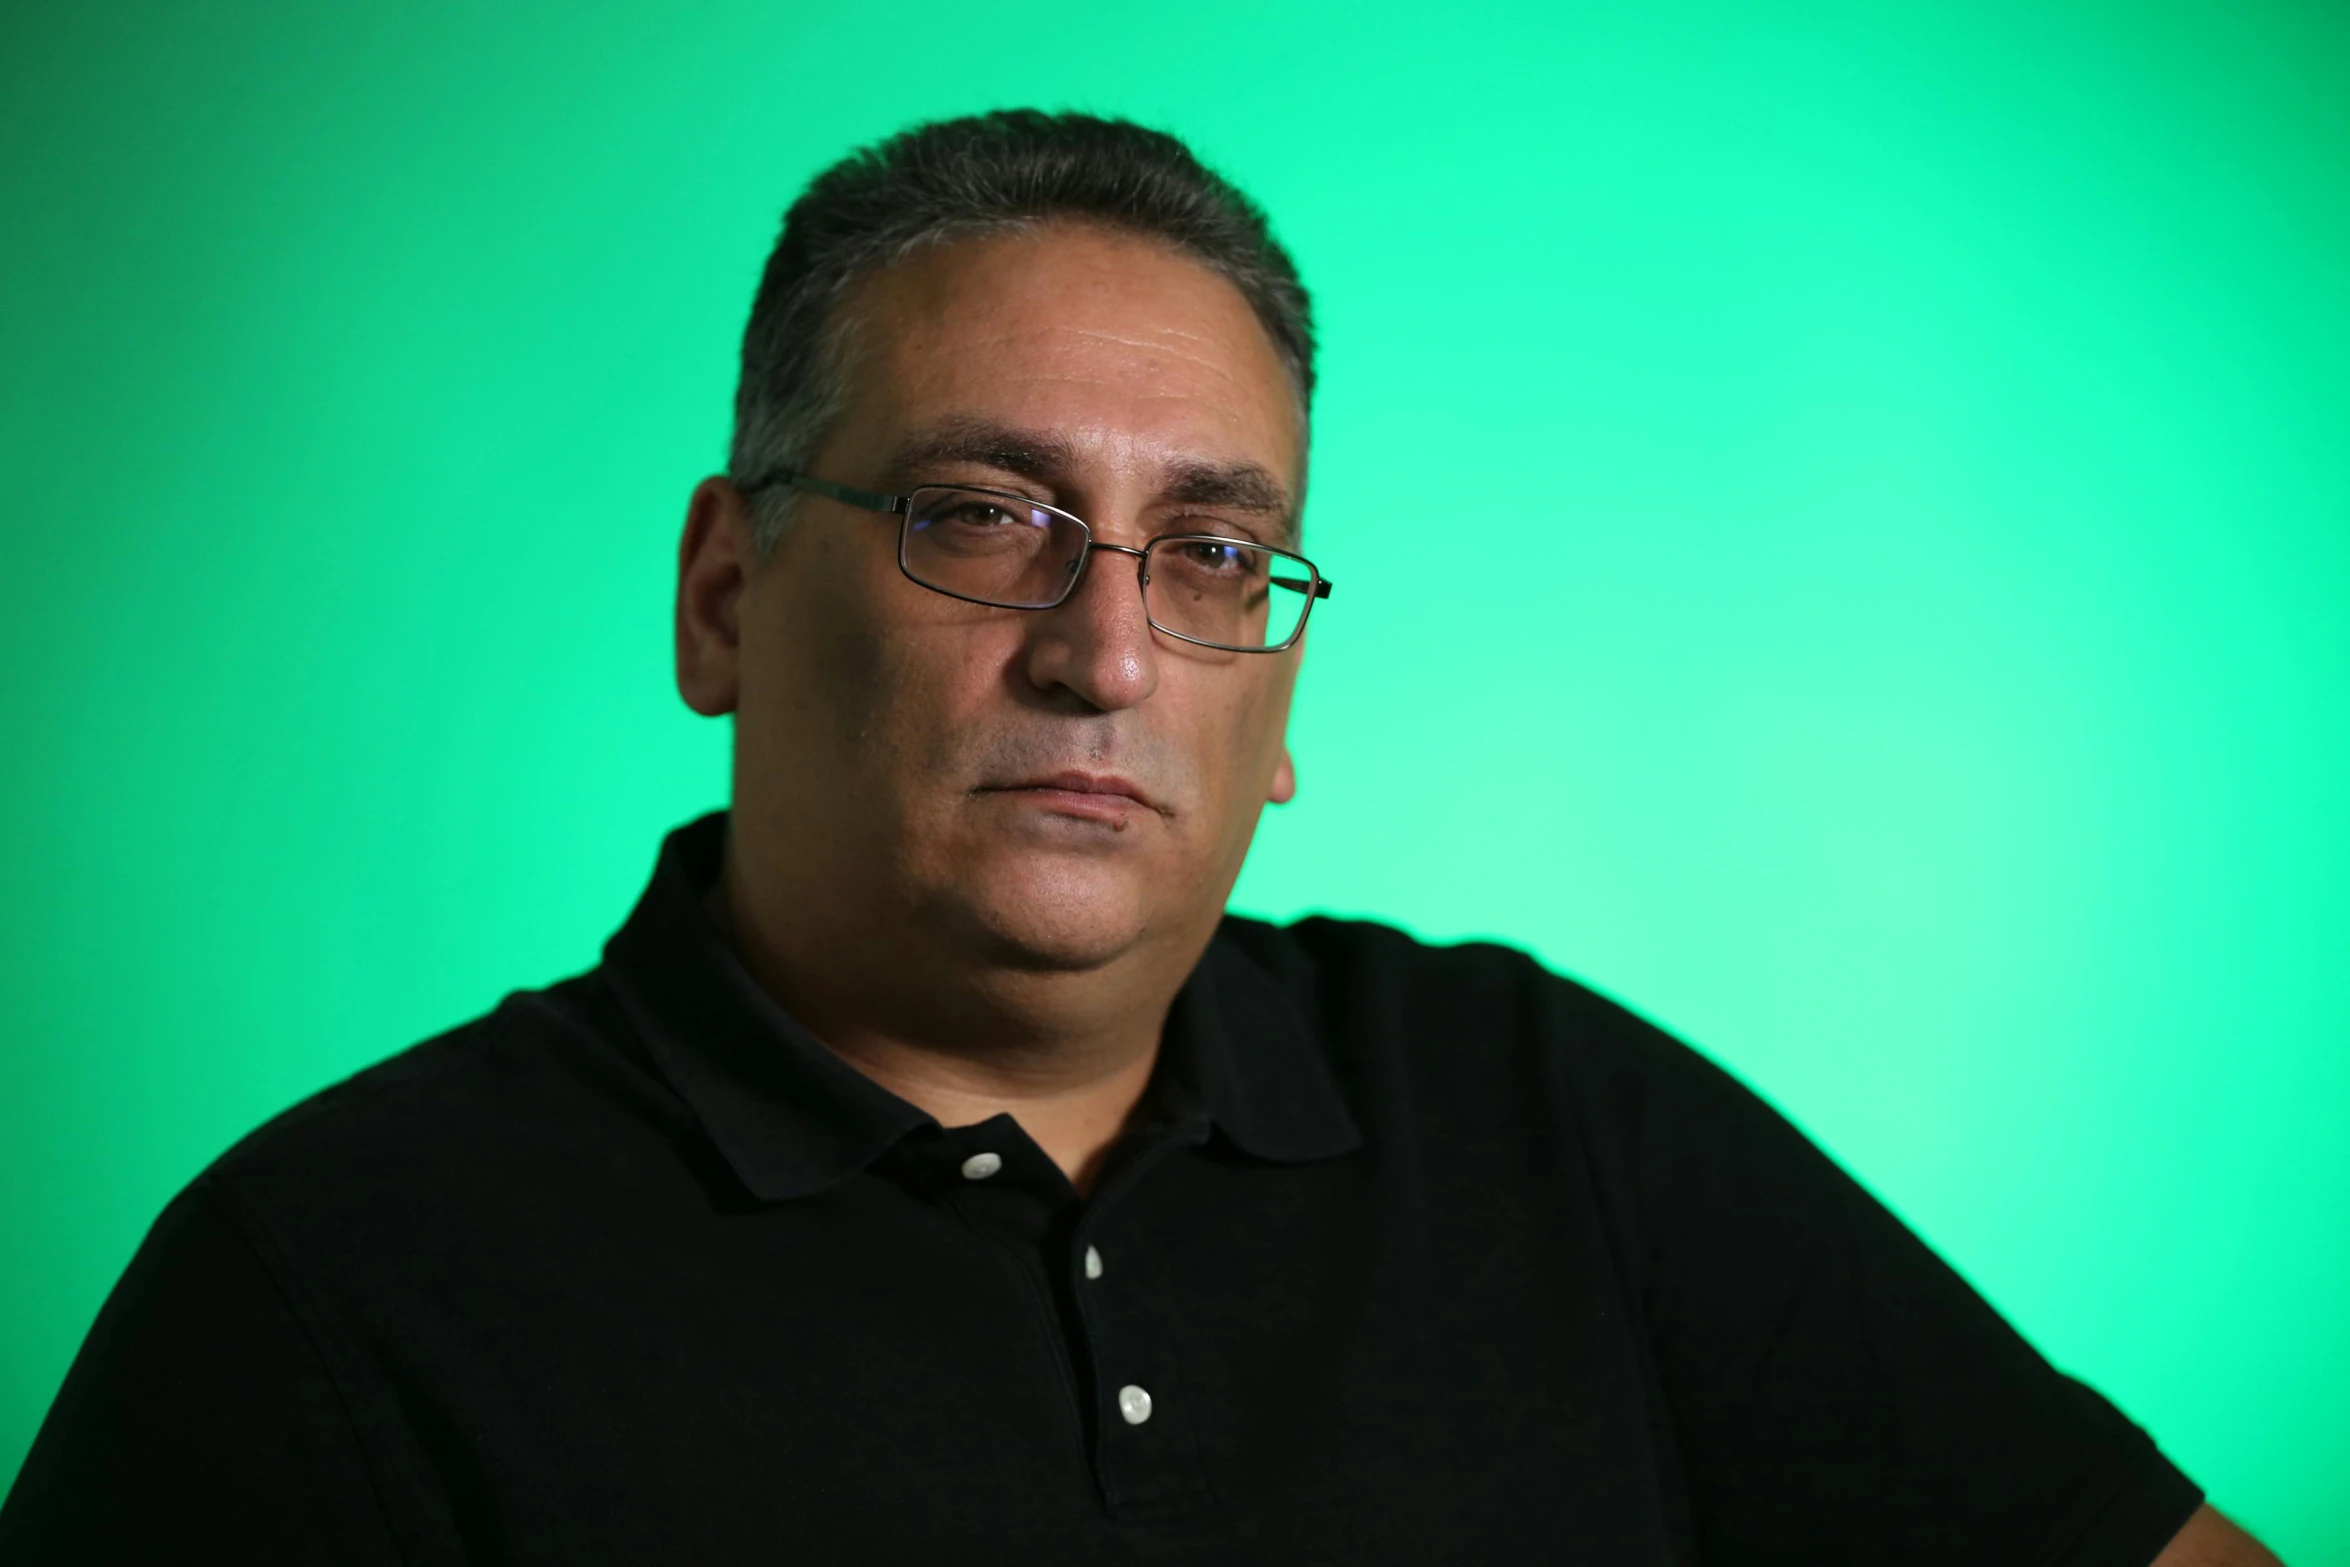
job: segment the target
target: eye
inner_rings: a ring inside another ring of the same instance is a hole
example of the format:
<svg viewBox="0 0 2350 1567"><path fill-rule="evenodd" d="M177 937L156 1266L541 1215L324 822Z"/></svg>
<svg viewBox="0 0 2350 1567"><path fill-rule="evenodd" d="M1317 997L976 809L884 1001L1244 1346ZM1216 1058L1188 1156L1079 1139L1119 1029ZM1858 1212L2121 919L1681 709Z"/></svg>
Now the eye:
<svg viewBox="0 0 2350 1567"><path fill-rule="evenodd" d="M926 515L923 520L927 523L988 528L1009 525L1023 520L1002 507L976 498L957 502Z"/></svg>
<svg viewBox="0 0 2350 1567"><path fill-rule="evenodd" d="M1256 569L1260 563L1260 552L1238 545L1194 539L1179 546L1184 565L1192 569L1218 575L1245 575Z"/></svg>
<svg viewBox="0 0 2350 1567"><path fill-rule="evenodd" d="M1054 517L1039 509L1023 507L1014 498L993 496L983 492L945 491L920 495L912 520L914 528L921 533L958 539L968 548L983 539L1041 536L1053 529Z"/></svg>

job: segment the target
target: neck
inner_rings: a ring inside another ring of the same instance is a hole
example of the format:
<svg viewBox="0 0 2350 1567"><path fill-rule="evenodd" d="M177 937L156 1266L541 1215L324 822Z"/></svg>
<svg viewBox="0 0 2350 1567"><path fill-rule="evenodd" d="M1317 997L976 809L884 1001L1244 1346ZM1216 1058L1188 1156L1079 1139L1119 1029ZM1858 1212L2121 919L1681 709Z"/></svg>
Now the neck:
<svg viewBox="0 0 2350 1567"><path fill-rule="evenodd" d="M1196 947L1179 965L1162 949L1091 970L1057 973L982 964L846 963L837 944L824 954L805 953L751 892L730 844L721 880L705 896L709 913L750 974L825 1046L866 1076L950 1127L1010 1114L1081 1192L1089 1190L1108 1150L1125 1127L1155 1068L1166 1013L1196 957Z"/></svg>

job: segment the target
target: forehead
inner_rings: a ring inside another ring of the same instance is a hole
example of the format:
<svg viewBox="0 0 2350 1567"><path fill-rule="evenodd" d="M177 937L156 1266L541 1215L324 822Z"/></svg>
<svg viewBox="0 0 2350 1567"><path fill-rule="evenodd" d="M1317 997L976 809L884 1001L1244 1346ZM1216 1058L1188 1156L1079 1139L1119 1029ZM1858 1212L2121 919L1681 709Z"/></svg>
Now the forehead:
<svg viewBox="0 0 2350 1567"><path fill-rule="evenodd" d="M1303 453L1294 390L1276 348L1239 290L1207 267L1155 242L1084 225L1056 223L1034 230L976 236L927 246L860 283L843 303L848 349L837 441L874 456L933 426L980 423L1030 430L1070 449L1090 468L1135 476L1204 463L1261 465L1294 487Z"/></svg>

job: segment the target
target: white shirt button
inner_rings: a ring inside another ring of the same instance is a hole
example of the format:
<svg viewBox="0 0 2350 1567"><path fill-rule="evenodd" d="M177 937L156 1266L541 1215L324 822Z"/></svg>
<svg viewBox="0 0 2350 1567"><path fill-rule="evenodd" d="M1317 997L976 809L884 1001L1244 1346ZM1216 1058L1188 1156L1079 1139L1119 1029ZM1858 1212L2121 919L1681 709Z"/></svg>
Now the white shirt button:
<svg viewBox="0 0 2350 1567"><path fill-rule="evenodd" d="M973 1181L984 1180L999 1172L1003 1163L1001 1156L991 1151L984 1151L968 1157L961 1165L961 1172L965 1179Z"/></svg>
<svg viewBox="0 0 2350 1567"><path fill-rule="evenodd" d="M1083 1261L1084 1276L1090 1280L1100 1279L1103 1273L1103 1264L1101 1256L1096 1248L1090 1245L1085 1250Z"/></svg>
<svg viewBox="0 0 2350 1567"><path fill-rule="evenodd" d="M1151 1395L1141 1386L1129 1384L1120 1389L1118 1395L1118 1405L1121 1415L1128 1424L1139 1426L1150 1418L1153 1406Z"/></svg>

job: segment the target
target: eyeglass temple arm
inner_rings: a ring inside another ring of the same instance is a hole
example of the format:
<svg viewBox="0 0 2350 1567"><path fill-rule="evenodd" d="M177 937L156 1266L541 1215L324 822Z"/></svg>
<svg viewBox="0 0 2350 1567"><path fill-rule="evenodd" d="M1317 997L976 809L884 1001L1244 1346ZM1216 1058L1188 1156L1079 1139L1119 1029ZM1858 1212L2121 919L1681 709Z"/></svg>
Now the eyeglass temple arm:
<svg viewBox="0 0 2350 1567"><path fill-rule="evenodd" d="M1298 592L1307 592L1309 586L1306 580L1286 577L1276 577L1271 580L1277 585ZM1329 599L1332 593L1332 583L1325 579L1316 579L1311 588L1312 597L1319 599Z"/></svg>
<svg viewBox="0 0 2350 1567"><path fill-rule="evenodd" d="M746 495L781 484L823 496L851 506L879 512L900 513L906 509L909 498L836 484L787 470L779 470L737 487Z"/></svg>

